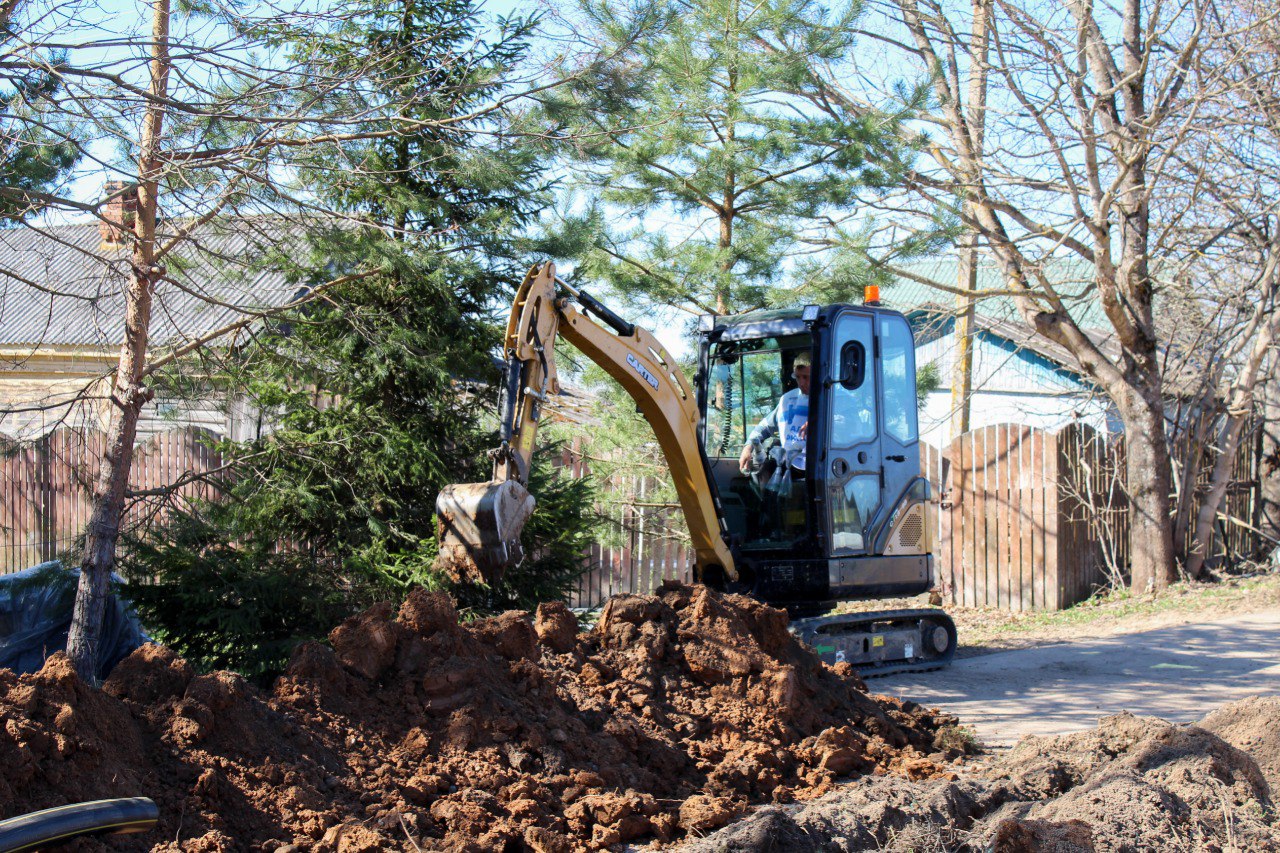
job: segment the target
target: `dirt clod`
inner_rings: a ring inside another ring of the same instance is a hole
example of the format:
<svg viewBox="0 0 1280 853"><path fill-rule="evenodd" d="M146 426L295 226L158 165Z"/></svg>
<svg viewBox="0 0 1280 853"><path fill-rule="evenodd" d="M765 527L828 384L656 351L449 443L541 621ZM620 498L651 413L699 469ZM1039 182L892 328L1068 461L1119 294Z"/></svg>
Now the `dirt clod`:
<svg viewBox="0 0 1280 853"><path fill-rule="evenodd" d="M558 653L568 652L575 646L578 633L577 619L569 608L562 602L540 603L537 609L535 627L539 642Z"/></svg>
<svg viewBox="0 0 1280 853"><path fill-rule="evenodd" d="M1029 853L1034 850L1043 853L1093 853L1095 849L1092 832L1088 825L1078 819L1062 823L1031 819L1027 820L1007 819L997 825L993 834L990 846L991 853Z"/></svg>
<svg viewBox="0 0 1280 853"><path fill-rule="evenodd" d="M678 824L684 830L700 834L706 831L724 826L734 816L735 810L731 801L725 798L696 795L687 800L680 806Z"/></svg>

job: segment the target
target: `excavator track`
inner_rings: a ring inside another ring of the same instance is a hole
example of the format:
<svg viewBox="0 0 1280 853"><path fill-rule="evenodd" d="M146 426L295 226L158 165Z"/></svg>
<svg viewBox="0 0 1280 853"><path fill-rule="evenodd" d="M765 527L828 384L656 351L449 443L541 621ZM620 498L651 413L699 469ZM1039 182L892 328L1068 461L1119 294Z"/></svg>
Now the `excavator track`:
<svg viewBox="0 0 1280 853"><path fill-rule="evenodd" d="M848 662L865 678L909 672L925 672L940 669L948 665L954 657L957 645L955 622L943 611L935 609L905 609L901 610L843 614L796 619L791 624L791 631L816 650L821 659L826 663Z"/></svg>

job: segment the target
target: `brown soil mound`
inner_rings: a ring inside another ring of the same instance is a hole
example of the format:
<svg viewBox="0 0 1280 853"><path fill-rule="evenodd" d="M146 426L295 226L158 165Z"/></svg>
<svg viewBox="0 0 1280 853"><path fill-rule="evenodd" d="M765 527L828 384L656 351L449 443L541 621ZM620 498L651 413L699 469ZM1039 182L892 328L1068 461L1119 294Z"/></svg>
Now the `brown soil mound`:
<svg viewBox="0 0 1280 853"><path fill-rule="evenodd" d="M885 697L870 698L852 669L827 667L788 633L786 614L743 597L720 596L700 587L669 587L656 596L621 596L610 601L593 631L578 636L572 614L560 604L461 625L448 597L417 590L399 607L377 606L332 631L329 645L303 644L270 694L262 694L234 673L198 675L166 649L147 645L122 662L100 692L79 683L64 657L55 655L35 676L0 673L0 817L96 798L140 795L155 798L163 815L157 832L109 842L122 849L371 851L384 849L569 851L714 830L757 802L787 802L823 793L840 777L889 772L915 779L949 775L938 731L956 721Z"/></svg>
<svg viewBox="0 0 1280 853"><path fill-rule="evenodd" d="M1215 734L1231 745L1247 753L1255 760L1267 782L1273 798L1280 794L1280 697L1250 697L1227 705L1206 716L1198 726Z"/></svg>
<svg viewBox="0 0 1280 853"><path fill-rule="evenodd" d="M1096 730L1054 738L1028 738L982 772L970 772L962 780L916 782L885 777L860 779L803 807L764 809L731 827L681 848L691 853L742 851L961 851L1090 853L1100 851L1280 850L1280 833L1273 819L1266 784L1251 757L1203 729L1123 714L1103 719Z"/></svg>

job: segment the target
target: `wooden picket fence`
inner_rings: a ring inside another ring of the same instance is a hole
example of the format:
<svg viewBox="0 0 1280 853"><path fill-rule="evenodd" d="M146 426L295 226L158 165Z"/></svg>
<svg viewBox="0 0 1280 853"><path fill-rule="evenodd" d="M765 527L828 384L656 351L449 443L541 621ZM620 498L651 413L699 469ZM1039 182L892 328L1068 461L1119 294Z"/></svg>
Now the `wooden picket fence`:
<svg viewBox="0 0 1280 853"><path fill-rule="evenodd" d="M1263 432L1261 419L1256 413L1246 422L1233 464L1232 474L1214 530L1214 541L1207 557L1207 564L1211 566L1241 558L1258 558L1275 546L1261 535L1263 504L1261 497L1261 482L1265 474L1263 470ZM1193 529L1211 478L1215 460L1212 447L1203 449L1189 515L1189 526ZM1186 456L1193 431L1188 429L1180 432L1173 442L1172 454L1176 465ZM1217 420L1209 430L1215 435L1221 422Z"/></svg>
<svg viewBox="0 0 1280 853"><path fill-rule="evenodd" d="M1128 507L1125 499L1123 441L1079 425L1052 432L1004 423L965 433L941 451L922 444L921 474L931 481L936 504L935 562L940 592L953 604L1019 610L1060 609L1079 602L1110 581L1122 580L1128 564ZM15 571L54 558L73 547L88 521L91 483L106 442L102 433L59 430L34 443L0 446L0 573ZM587 569L569 600L572 606L590 608L621 592L651 593L665 579L691 580L692 557L678 505L662 498L657 478L616 476L601 483L600 539L586 554ZM125 525L146 525L161 519L171 502L212 495L212 486L197 478L176 489L169 488L203 472L217 471L223 463L198 428L186 428L156 435L137 450L130 482L131 491L164 493L131 501ZM1226 508L1229 517L1247 519L1258 501L1257 459L1243 448ZM1214 544L1215 558L1249 554L1259 546L1247 523L1221 526ZM564 451L559 464L569 476L584 476L590 468L580 445Z"/></svg>
<svg viewBox="0 0 1280 853"><path fill-rule="evenodd" d="M1084 600L1127 565L1127 506L1124 495L1122 445L1087 426L1076 425L1054 432L1001 423L958 436L942 453L929 446L922 455L922 474L930 480L938 502L935 561L940 592L954 604L1016 610L1061 609Z"/></svg>
<svg viewBox="0 0 1280 853"><path fill-rule="evenodd" d="M921 474L930 480L936 508L935 563L940 593L952 604L1019 611L1063 609L1084 600L1104 586L1127 580L1129 511L1125 488L1123 439L1078 424L1051 432L1012 423L981 428L957 437L944 451L921 445ZM573 601L576 606L594 607L617 592L650 592L665 578L689 580L692 553L672 539L668 531L682 529L676 505L645 503L643 482L611 483L612 522L624 531L626 544L620 548L592 548L592 566ZM1235 519L1250 519L1258 503L1258 457L1242 445L1223 514ZM1256 553L1260 542L1246 522L1218 526L1210 557L1228 561ZM1193 506L1195 513L1205 483L1201 481ZM1203 481L1211 464L1200 470Z"/></svg>
<svg viewBox="0 0 1280 853"><path fill-rule="evenodd" d="M960 435L941 453L929 447L922 456L922 474L929 478L939 499L936 559L940 592L954 604L1018 610L1061 609L1082 601L1104 586L1128 582L1130 513L1126 495L1124 441L1081 424L1050 432L1004 423ZM1209 550L1209 564L1226 564L1259 556L1265 544L1257 531L1260 504L1260 454L1251 442L1243 442L1234 462L1232 481ZM1213 461L1208 450L1192 494L1191 515L1194 519L1206 492Z"/></svg>
<svg viewBox="0 0 1280 853"><path fill-rule="evenodd" d="M664 500L660 493L661 484L656 476L614 475L598 482L602 499L597 508L601 534L586 555L587 570L580 579L568 602L571 607L591 609L601 606L610 596L620 593L650 593L666 579L692 581L693 552L688 546L682 514L677 503ZM590 474L590 465L580 441L562 451L559 466L563 473L577 477Z"/></svg>
<svg viewBox="0 0 1280 853"><path fill-rule="evenodd" d="M35 442L0 445L0 574L17 571L73 551L88 522L93 479L107 442L102 432L64 429L52 432ZM691 579L692 552L674 531L684 529L678 506L649 498L659 487L655 477L616 477L602 483L603 500L599 508L602 535L585 556L588 568L571 597L572 606L595 607L617 592L655 589L664 578ZM172 502L215 495L212 487L198 478L176 489L169 488L197 474L219 470L224 462L205 440L213 435L193 427L157 434L137 449L130 477L131 492L166 492L130 500L124 526L150 525L162 520ZM560 466L571 476L582 476L589 471L585 455L577 448L563 451Z"/></svg>
<svg viewBox="0 0 1280 853"><path fill-rule="evenodd" d="M936 507L935 563L941 592L951 603L1016 610L1060 609L1087 598L1127 561L1127 512L1122 485L1122 448L1088 427L1075 426L1053 433L1017 425L1001 425L966 433L942 452L922 444L921 473L931 481ZM690 580L692 553L669 534L682 528L678 505L645 502L646 491L655 484L639 479L605 484L604 520L622 533L623 546L591 548L590 566L570 604L590 608L619 592L649 593L666 578ZM567 452L563 465L576 475L584 470Z"/></svg>
<svg viewBox="0 0 1280 853"><path fill-rule="evenodd" d="M54 558L74 548L88 523L93 480L106 447L106 436L102 432L61 429L50 433L35 442L0 445L0 573L14 572ZM129 483L130 491L160 493L130 499L124 520L125 527L150 524L162 518L171 501L209 494L211 487L197 479L173 489L169 488L195 475L218 470L223 462L205 441L212 434L192 427L157 434L136 450Z"/></svg>

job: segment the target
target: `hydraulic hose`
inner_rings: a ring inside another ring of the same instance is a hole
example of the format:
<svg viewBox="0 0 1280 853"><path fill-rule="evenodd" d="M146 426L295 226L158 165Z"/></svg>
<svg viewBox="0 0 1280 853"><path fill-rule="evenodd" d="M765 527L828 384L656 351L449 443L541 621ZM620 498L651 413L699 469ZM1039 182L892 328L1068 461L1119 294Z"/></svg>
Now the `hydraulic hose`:
<svg viewBox="0 0 1280 853"><path fill-rule="evenodd" d="M31 813L0 822L0 853L12 853L60 844L78 836L100 833L118 834L144 832L153 828L158 821L159 811L155 803L149 798L135 797L84 802Z"/></svg>
<svg viewBox="0 0 1280 853"><path fill-rule="evenodd" d="M721 440L718 452L721 456L727 452L733 436L733 417L734 413L733 386L733 365L727 365L723 407L724 415L721 426Z"/></svg>

